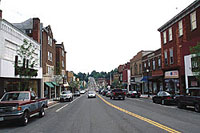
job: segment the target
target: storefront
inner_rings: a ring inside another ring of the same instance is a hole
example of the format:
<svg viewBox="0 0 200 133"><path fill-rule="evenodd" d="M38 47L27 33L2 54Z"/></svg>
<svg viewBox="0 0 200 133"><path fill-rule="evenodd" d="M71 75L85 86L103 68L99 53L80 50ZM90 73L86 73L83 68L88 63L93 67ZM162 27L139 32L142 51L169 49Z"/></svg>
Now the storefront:
<svg viewBox="0 0 200 133"><path fill-rule="evenodd" d="M0 78L1 86L1 87L3 91L3 93L13 91L33 91L39 96L37 97L41 97L41 90L40 92L41 88L40 90L41 86L41 80L39 79L31 79L27 81L17 78ZM28 82L28 86L30 87L26 88L24 87L27 82ZM24 88L26 89L21 89Z"/></svg>
<svg viewBox="0 0 200 133"><path fill-rule="evenodd" d="M179 72L178 70L174 70L172 71L166 71L165 74L164 82L165 86L165 90L172 93L176 94L180 94L180 85L179 76Z"/></svg>

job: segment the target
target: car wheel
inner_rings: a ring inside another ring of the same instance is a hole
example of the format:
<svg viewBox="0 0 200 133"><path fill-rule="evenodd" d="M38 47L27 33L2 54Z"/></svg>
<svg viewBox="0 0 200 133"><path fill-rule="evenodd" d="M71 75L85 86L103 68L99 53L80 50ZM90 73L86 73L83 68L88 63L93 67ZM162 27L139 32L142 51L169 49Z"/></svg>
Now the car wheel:
<svg viewBox="0 0 200 133"><path fill-rule="evenodd" d="M200 105L199 104L195 104L194 108L195 106L195 111L198 112L200 112Z"/></svg>
<svg viewBox="0 0 200 133"><path fill-rule="evenodd" d="M123 97L123 100L125 100L125 97Z"/></svg>
<svg viewBox="0 0 200 133"><path fill-rule="evenodd" d="M39 115L40 118L44 117L45 115L44 107L43 106L40 110Z"/></svg>
<svg viewBox="0 0 200 133"><path fill-rule="evenodd" d="M165 100L162 100L161 103L163 105L165 105Z"/></svg>
<svg viewBox="0 0 200 133"><path fill-rule="evenodd" d="M156 103L154 99L153 98L153 103Z"/></svg>
<svg viewBox="0 0 200 133"><path fill-rule="evenodd" d="M20 121L20 125L25 126L28 124L29 116L28 111L25 111Z"/></svg>
<svg viewBox="0 0 200 133"><path fill-rule="evenodd" d="M109 98L112 99L112 97Z"/></svg>

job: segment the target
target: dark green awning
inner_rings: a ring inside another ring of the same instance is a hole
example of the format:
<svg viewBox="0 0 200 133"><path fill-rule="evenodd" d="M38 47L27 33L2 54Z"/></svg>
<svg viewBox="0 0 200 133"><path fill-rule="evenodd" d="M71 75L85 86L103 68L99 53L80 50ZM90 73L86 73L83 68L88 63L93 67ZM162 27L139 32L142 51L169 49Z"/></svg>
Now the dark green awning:
<svg viewBox="0 0 200 133"><path fill-rule="evenodd" d="M52 82L45 82L46 85L51 88L55 88L54 87L51 83Z"/></svg>
<svg viewBox="0 0 200 133"><path fill-rule="evenodd" d="M50 82L55 86L59 86L60 85L55 82Z"/></svg>

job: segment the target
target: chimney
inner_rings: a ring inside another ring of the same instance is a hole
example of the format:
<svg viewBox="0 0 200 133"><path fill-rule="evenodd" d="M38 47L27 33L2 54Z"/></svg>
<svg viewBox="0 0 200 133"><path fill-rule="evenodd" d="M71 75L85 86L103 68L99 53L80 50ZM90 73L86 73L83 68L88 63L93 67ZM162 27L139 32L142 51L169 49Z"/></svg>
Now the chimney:
<svg viewBox="0 0 200 133"><path fill-rule="evenodd" d="M40 19L38 18L33 18L33 34L32 32L33 36L33 39L39 43L40 43Z"/></svg>
<svg viewBox="0 0 200 133"><path fill-rule="evenodd" d="M0 21L2 18L2 10L0 8Z"/></svg>

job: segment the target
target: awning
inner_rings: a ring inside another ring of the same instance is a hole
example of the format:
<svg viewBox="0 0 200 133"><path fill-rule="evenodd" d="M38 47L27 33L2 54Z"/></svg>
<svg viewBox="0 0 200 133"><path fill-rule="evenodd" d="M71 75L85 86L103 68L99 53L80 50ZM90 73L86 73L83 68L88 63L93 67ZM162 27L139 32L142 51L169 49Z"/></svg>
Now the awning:
<svg viewBox="0 0 200 133"><path fill-rule="evenodd" d="M141 81L146 82L148 81L148 76L143 76L143 79L142 77Z"/></svg>
<svg viewBox="0 0 200 133"><path fill-rule="evenodd" d="M46 85L51 88L55 88L54 87L51 83L52 82L45 82Z"/></svg>
<svg viewBox="0 0 200 133"><path fill-rule="evenodd" d="M55 82L50 82L55 86L59 86L60 85Z"/></svg>

